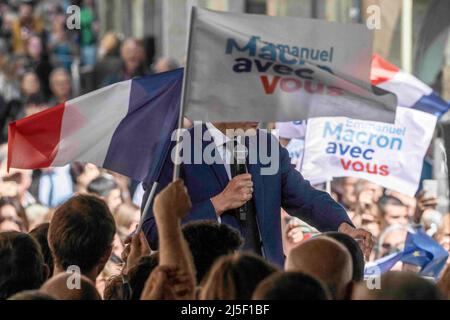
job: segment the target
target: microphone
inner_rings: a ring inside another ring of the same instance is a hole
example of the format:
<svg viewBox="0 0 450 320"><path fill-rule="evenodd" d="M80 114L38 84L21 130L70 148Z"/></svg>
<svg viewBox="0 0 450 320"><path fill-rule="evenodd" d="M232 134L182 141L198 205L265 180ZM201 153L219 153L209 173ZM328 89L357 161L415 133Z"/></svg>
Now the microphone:
<svg viewBox="0 0 450 320"><path fill-rule="evenodd" d="M240 143L239 144L236 139L235 144L235 153L236 169L236 173L237 175L244 174L248 172L247 170L246 161L248 151L247 148L244 143ZM239 209L238 207L238 212L239 220L244 221L247 219L248 207L248 202L245 202ZM240 136L241 140L241 142L243 142L244 138L245 137Z"/></svg>

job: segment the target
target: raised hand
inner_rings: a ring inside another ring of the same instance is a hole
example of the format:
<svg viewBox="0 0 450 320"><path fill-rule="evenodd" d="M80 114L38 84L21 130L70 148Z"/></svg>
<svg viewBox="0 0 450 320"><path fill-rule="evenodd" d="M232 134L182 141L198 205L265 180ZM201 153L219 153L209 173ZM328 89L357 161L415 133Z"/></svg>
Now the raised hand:
<svg viewBox="0 0 450 320"><path fill-rule="evenodd" d="M184 217L190 210L192 206L188 193L183 181L180 179L171 183L158 194L155 198L153 209L156 219L161 222L167 219L180 219Z"/></svg>
<svg viewBox="0 0 450 320"><path fill-rule="evenodd" d="M425 198L425 191L423 190L418 194L417 198L417 202L415 212L413 218L414 222L419 224L423 215L426 210L430 209L434 210L437 206L437 198L431 197Z"/></svg>

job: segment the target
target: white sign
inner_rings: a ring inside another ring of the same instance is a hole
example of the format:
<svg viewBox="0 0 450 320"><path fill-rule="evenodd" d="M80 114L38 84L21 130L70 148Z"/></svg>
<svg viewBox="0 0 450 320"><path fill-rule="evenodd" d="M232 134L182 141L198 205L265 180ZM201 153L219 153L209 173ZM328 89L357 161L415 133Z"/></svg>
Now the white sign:
<svg viewBox="0 0 450 320"><path fill-rule="evenodd" d="M437 119L434 115L420 111L398 106L395 124L356 120L342 117L309 119L305 139L305 152L301 171L306 179L314 179L319 176L332 177L351 176L368 180L390 189L397 191L410 196L414 196L419 184L424 157L432 137Z"/></svg>

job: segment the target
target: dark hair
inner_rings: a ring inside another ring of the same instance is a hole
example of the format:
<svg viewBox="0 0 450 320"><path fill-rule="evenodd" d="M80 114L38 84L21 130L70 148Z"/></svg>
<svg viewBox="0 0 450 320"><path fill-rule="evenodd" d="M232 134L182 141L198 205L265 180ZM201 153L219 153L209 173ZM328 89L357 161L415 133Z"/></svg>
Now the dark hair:
<svg viewBox="0 0 450 320"><path fill-rule="evenodd" d="M353 272L352 276L352 280L358 282L364 279L364 272L365 264L364 255L361 249L356 241L350 236L343 233L337 232L327 232L322 234L337 241L346 247L350 254L352 259Z"/></svg>
<svg viewBox="0 0 450 320"><path fill-rule="evenodd" d="M370 290L376 300L440 300L443 298L438 288L431 280L425 279L416 273L404 271L390 271L381 276L380 290Z"/></svg>
<svg viewBox="0 0 450 320"><path fill-rule="evenodd" d="M26 98L24 103L25 107L31 104L41 106L39 105L44 105L46 104L46 100L45 99L41 93L34 93L27 97Z"/></svg>
<svg viewBox="0 0 450 320"><path fill-rule="evenodd" d="M32 237L25 233L15 232L4 232L0 234L0 300L5 299L14 294L21 291L39 288L45 280L44 277L44 261L37 242Z"/></svg>
<svg viewBox="0 0 450 320"><path fill-rule="evenodd" d="M83 273L89 272L99 261L105 253L111 246L115 232L115 225L113 217L105 202L97 197L88 195L78 195L73 197L57 208L50 223L49 234L48 233L49 246L53 256L54 263L59 265L65 269L71 265L77 265Z"/></svg>
<svg viewBox="0 0 450 320"><path fill-rule="evenodd" d="M118 185L114 179L112 178L107 177L103 176L99 176L90 182L87 188L87 192L95 194L101 197L107 197L113 189L119 189Z"/></svg>
<svg viewBox="0 0 450 320"><path fill-rule="evenodd" d="M393 196L388 195L384 195L379 199L378 204L382 216L384 217L385 215L385 209L387 205L400 206L405 207L405 204L399 199Z"/></svg>
<svg viewBox="0 0 450 320"><path fill-rule="evenodd" d="M52 254L51 253L48 242L48 237L49 223L42 223L29 232L29 236L30 235L37 241L40 246L40 248L44 258L44 261L47 265L49 269L49 273L48 278L52 277L53 273L53 267L54 267Z"/></svg>
<svg viewBox="0 0 450 320"><path fill-rule="evenodd" d="M106 300L122 300L124 295L123 288L123 280L121 275L114 275L107 279L103 294L103 299Z"/></svg>
<svg viewBox="0 0 450 320"><path fill-rule="evenodd" d="M253 299L264 300L330 300L330 295L325 286L318 280L306 274L298 272L278 272L271 275L261 282L256 289L253 295Z"/></svg>
<svg viewBox="0 0 450 320"><path fill-rule="evenodd" d="M23 231L27 231L29 226L29 222L24 208L16 197L0 197L0 210L3 206L9 205L13 206L17 213L17 215L20 219L20 221L16 222L20 227Z"/></svg>
<svg viewBox="0 0 450 320"><path fill-rule="evenodd" d="M139 300L147 279L148 279L151 273L158 265L159 261L159 256L157 252L149 256L144 256L139 259L138 263L129 270L128 277L129 283L131 290L131 300Z"/></svg>
<svg viewBox="0 0 450 320"><path fill-rule="evenodd" d="M50 295L49 295L38 290L26 290L28 291L23 291L15 294L12 296L7 299L9 300L30 300L45 301L58 300Z"/></svg>
<svg viewBox="0 0 450 320"><path fill-rule="evenodd" d="M202 281L200 297L203 300L250 300L255 289L261 281L278 270L260 257L253 254L245 253L235 253L220 258L215 262L207 276Z"/></svg>
<svg viewBox="0 0 450 320"><path fill-rule="evenodd" d="M231 253L239 249L243 241L240 236L239 232L225 224L220 224L214 221L206 220L201 220L188 223L183 227L182 231L191 251L196 269L197 282L200 283L215 261L220 257Z"/></svg>

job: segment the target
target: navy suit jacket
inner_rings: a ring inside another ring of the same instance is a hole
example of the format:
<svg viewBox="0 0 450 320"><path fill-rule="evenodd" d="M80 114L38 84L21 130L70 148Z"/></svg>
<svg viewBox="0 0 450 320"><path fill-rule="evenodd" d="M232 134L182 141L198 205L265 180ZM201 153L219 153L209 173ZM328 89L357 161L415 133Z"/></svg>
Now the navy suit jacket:
<svg viewBox="0 0 450 320"><path fill-rule="evenodd" d="M282 243L280 210L281 206L291 215L299 218L315 227L320 231L336 231L341 223L346 222L352 225L351 221L343 207L333 200L328 193L313 188L291 164L288 151L280 145L274 136L266 132L261 131L261 136L268 141L267 154L271 155L271 142L278 144L279 160L279 169L274 175L261 175L260 169L270 166L262 164L259 158L256 164L248 164L248 170L252 177L254 188L253 198L255 205L257 220L263 245L263 253L267 260L280 266L284 265L284 257ZM192 202L192 209L182 223L204 219L217 221L217 215L210 199L224 190L229 181L224 164L190 164L182 163L180 167L180 176L184 181ZM152 210L150 209L143 223L143 230L152 248L157 249L157 229ZM173 163L169 155L164 163L159 180L158 192L172 181L173 169ZM234 215L225 213L221 217L221 222L229 225L241 232L238 221ZM200 136L202 151L211 142L202 140ZM148 196L151 186L145 186L147 191L144 196L143 207ZM206 126L202 124L202 133L206 130ZM195 137L190 143L195 144ZM258 147L261 139L258 139ZM194 129L190 129L191 134Z"/></svg>

